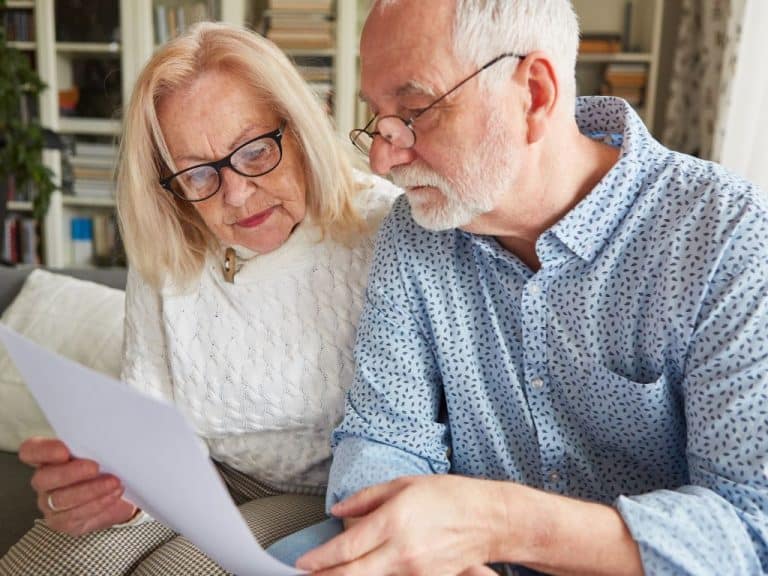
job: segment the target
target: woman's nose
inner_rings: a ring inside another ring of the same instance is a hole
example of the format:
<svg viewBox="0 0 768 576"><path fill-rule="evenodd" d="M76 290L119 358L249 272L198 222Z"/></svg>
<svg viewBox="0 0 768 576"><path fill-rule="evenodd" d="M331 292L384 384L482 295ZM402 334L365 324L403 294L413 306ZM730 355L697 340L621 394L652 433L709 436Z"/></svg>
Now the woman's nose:
<svg viewBox="0 0 768 576"><path fill-rule="evenodd" d="M237 173L230 168L223 168L221 171L222 187L221 191L226 204L236 207L243 206L252 193L250 179Z"/></svg>

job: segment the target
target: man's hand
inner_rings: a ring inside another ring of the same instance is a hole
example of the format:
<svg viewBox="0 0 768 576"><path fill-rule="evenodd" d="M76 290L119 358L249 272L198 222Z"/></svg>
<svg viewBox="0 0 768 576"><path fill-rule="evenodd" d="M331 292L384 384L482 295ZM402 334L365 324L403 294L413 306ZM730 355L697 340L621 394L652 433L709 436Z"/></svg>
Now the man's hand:
<svg viewBox="0 0 768 576"><path fill-rule="evenodd" d="M30 482L37 495L37 505L51 529L73 536L78 536L92 531L107 528L130 519L136 514L137 508L128 501L121 499L124 489L116 476L100 473L98 464L94 461L73 458L65 444L55 439L34 438L26 440L20 447L19 456L21 461L37 469Z"/></svg>
<svg viewBox="0 0 768 576"><path fill-rule="evenodd" d="M296 566L322 576L345 575L444 575L483 576L496 574L482 565L492 560L492 526L505 524L504 506L492 506L496 483L456 476L442 475L404 478L365 489L333 507L331 513L344 519L348 529L342 534L299 559Z"/></svg>

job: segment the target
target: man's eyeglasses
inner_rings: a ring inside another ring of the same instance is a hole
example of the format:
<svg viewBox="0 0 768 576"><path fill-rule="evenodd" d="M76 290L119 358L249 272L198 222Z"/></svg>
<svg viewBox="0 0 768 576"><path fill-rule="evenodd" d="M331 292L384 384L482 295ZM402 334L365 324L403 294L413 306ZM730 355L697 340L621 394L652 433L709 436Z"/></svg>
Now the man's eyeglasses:
<svg viewBox="0 0 768 576"><path fill-rule="evenodd" d="M365 127L352 130L349 135L352 142L358 150L367 155L369 154L375 137L380 136L392 145L401 149L413 148L416 141L416 135L413 125L417 119L437 104L477 75L503 59L510 57L523 59L527 56L513 53L504 53L492 59L439 97L426 107L418 111L406 120L396 115L389 115L380 117L374 116Z"/></svg>
<svg viewBox="0 0 768 576"><path fill-rule="evenodd" d="M198 202L208 199L217 193L222 185L221 169L230 168L239 175L247 177L255 177L264 175L275 169L282 159L282 143L286 122L282 121L278 129L258 136L244 143L222 159L190 167L159 180L161 186L183 200L191 202Z"/></svg>

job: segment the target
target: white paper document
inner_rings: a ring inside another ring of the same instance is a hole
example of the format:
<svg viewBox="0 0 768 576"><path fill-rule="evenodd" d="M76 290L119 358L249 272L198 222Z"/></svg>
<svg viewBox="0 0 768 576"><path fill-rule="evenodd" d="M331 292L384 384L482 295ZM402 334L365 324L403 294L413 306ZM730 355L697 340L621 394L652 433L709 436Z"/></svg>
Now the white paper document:
<svg viewBox="0 0 768 576"><path fill-rule="evenodd" d="M301 572L274 559L261 548L252 535L200 441L184 418L175 407L144 396L126 385L57 355L0 325L0 338L56 433L77 457L92 459L100 464L103 471L119 476L126 489L126 497L165 525L186 537L226 570L240 576L290 576Z"/></svg>

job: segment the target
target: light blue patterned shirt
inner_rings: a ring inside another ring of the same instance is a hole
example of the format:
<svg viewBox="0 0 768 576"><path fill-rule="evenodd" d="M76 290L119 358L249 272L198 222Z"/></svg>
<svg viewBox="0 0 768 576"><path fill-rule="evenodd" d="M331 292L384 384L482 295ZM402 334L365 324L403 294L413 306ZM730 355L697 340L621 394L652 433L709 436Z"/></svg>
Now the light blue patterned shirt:
<svg viewBox="0 0 768 576"><path fill-rule="evenodd" d="M768 207L759 190L714 164L672 152L653 140L636 114L619 99L589 97L578 101L577 115L581 131L621 147L620 160L585 199L536 241L541 268L535 273L491 238L458 231L430 232L413 223L405 196L399 199L381 230L356 346L357 373L347 398L345 419L333 436L335 450L328 495L329 506L366 486L404 475L446 473L515 481L557 493L615 505L638 543L647 574L762 574L768 569Z"/></svg>

